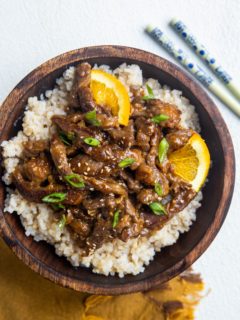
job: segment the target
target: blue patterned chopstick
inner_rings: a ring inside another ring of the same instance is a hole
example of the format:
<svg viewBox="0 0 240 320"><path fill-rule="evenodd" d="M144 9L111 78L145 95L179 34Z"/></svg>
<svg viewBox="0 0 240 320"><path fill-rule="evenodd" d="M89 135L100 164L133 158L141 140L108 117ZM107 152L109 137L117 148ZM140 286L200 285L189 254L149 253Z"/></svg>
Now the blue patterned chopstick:
<svg viewBox="0 0 240 320"><path fill-rule="evenodd" d="M236 98L240 99L240 85L236 84L232 78L226 70L224 70L222 66L218 64L214 56L207 50L205 46L200 43L197 39L186 26L183 22L175 18L173 19L172 19L170 24L174 29L181 37L194 51L207 65L215 74L225 85L232 93Z"/></svg>
<svg viewBox="0 0 240 320"><path fill-rule="evenodd" d="M206 87L226 105L234 112L240 117L240 105L234 98L223 91L221 86L209 75L199 66L196 63L189 59L182 49L177 48L169 38L157 27L147 26L146 31L149 35L153 38L164 48L179 62L191 73Z"/></svg>

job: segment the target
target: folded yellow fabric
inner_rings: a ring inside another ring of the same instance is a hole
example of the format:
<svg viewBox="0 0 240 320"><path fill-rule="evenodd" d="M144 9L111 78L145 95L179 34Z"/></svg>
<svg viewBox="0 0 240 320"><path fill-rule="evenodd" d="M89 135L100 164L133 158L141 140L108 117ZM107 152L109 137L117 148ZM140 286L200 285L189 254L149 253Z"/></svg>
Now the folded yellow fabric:
<svg viewBox="0 0 240 320"><path fill-rule="evenodd" d="M145 292L119 296L105 296L89 295L72 291L54 284L36 274L23 264L0 239L0 320L99 320L183 320L194 319L194 309L201 297L201 292L203 289L203 283L199 276L189 271L177 277L160 287L150 291Z"/></svg>
<svg viewBox="0 0 240 320"><path fill-rule="evenodd" d="M203 284L198 275L189 272L177 277L162 286L151 291L119 296L90 296L85 301L85 312L82 320L113 320L131 319L142 320L183 320L194 319L194 308L198 303L201 297L200 293L203 289Z"/></svg>

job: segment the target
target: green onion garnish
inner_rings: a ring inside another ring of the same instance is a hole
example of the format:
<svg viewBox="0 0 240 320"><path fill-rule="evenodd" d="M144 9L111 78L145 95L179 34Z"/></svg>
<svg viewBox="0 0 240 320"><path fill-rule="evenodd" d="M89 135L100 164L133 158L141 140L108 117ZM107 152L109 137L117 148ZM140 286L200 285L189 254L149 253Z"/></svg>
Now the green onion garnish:
<svg viewBox="0 0 240 320"><path fill-rule="evenodd" d="M64 144L68 146L70 146L71 145L73 140L75 136L74 133L70 132L66 133L62 131L59 132L59 137Z"/></svg>
<svg viewBox="0 0 240 320"><path fill-rule="evenodd" d="M159 183L155 183L154 189L155 191L158 195L158 196L162 196L163 191L162 188L161 184Z"/></svg>
<svg viewBox="0 0 240 320"><path fill-rule="evenodd" d="M64 228L66 224L66 220L67 220L65 215L64 213L58 223L58 226L60 230L64 230L62 229Z"/></svg>
<svg viewBox="0 0 240 320"><path fill-rule="evenodd" d="M143 99L143 100L147 101L148 100L155 99L155 97L152 89L147 83L146 88L147 86L148 95L144 96Z"/></svg>
<svg viewBox="0 0 240 320"><path fill-rule="evenodd" d="M100 145L100 141L98 139L90 137L88 137L84 139L84 142L89 145L92 146L98 146Z"/></svg>
<svg viewBox="0 0 240 320"><path fill-rule="evenodd" d="M72 186L78 188L83 188L85 186L84 182L81 177L80 175L74 173L69 175L64 176L65 181L67 182Z"/></svg>
<svg viewBox="0 0 240 320"><path fill-rule="evenodd" d="M166 139L164 137L159 144L158 150L158 154L159 162L162 163L165 159L167 155L167 152L169 148L169 145Z"/></svg>
<svg viewBox="0 0 240 320"><path fill-rule="evenodd" d="M124 159L118 163L118 165L120 168L124 168L129 166L135 162L135 159L131 158L126 158Z"/></svg>
<svg viewBox="0 0 240 320"><path fill-rule="evenodd" d="M165 121L169 119L169 116L168 116L164 114L160 114L155 116L151 119L154 123L155 123L159 124L160 122Z"/></svg>
<svg viewBox="0 0 240 320"><path fill-rule="evenodd" d="M67 132L67 138L72 141L73 140L75 136L73 132Z"/></svg>
<svg viewBox="0 0 240 320"><path fill-rule="evenodd" d="M117 225L119 221L119 218L120 210L116 210L118 211L115 211L113 218L113 224L112 225L114 229Z"/></svg>
<svg viewBox="0 0 240 320"><path fill-rule="evenodd" d="M60 133L59 136L61 140L65 145L69 146L72 144L66 139L66 135L64 133Z"/></svg>
<svg viewBox="0 0 240 320"><path fill-rule="evenodd" d="M167 214L165 209L163 205L161 203L157 202L153 202L149 204L149 206L152 211L155 215L165 215Z"/></svg>
<svg viewBox="0 0 240 320"><path fill-rule="evenodd" d="M63 193L58 192L54 193L53 193L46 196L42 198L42 201L45 202L52 203L56 203L64 201L67 195L67 193Z"/></svg>
<svg viewBox="0 0 240 320"><path fill-rule="evenodd" d="M96 115L96 111L95 109L92 111L90 111L85 114L85 118L91 125L96 126L100 126L101 124L101 122L97 119Z"/></svg>
<svg viewBox="0 0 240 320"><path fill-rule="evenodd" d="M52 203L51 205L54 210L56 211L61 209L65 209L65 206L62 204L56 203Z"/></svg>

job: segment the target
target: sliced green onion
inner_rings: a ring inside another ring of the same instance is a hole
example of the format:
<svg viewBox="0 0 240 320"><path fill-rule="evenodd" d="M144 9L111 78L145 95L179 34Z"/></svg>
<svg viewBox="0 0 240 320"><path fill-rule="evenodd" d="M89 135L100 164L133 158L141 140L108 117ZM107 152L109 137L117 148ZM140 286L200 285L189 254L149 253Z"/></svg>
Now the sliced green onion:
<svg viewBox="0 0 240 320"><path fill-rule="evenodd" d="M46 196L42 198L43 203L44 202L51 203L56 203L64 201L67 195L67 193L63 193L58 192L54 193L53 193Z"/></svg>
<svg viewBox="0 0 240 320"><path fill-rule="evenodd" d="M162 188L161 184L159 183L155 183L154 189L155 191L158 195L158 196L162 196L163 191Z"/></svg>
<svg viewBox="0 0 240 320"><path fill-rule="evenodd" d="M59 132L59 137L64 144L68 146L70 146L71 145L73 140L75 136L74 133L70 132L66 133L62 131Z"/></svg>
<svg viewBox="0 0 240 320"><path fill-rule="evenodd" d="M161 163L164 162L165 159L167 155L167 150L168 152L169 146L168 142L164 137L159 144L158 153L159 162Z"/></svg>
<svg viewBox="0 0 240 320"><path fill-rule="evenodd" d="M52 203L51 205L54 210L56 211L61 209L65 209L65 206L62 204L56 203Z"/></svg>
<svg viewBox="0 0 240 320"><path fill-rule="evenodd" d="M163 205L161 203L157 202L153 202L149 204L149 206L152 211L155 215L165 215L167 214L165 209Z"/></svg>
<svg viewBox="0 0 240 320"><path fill-rule="evenodd" d="M146 88L147 86L148 95L143 97L143 100L147 101L148 100L155 99L155 97L152 89L147 83Z"/></svg>
<svg viewBox="0 0 240 320"><path fill-rule="evenodd" d="M100 145L100 141L97 139L92 137L88 137L84 139L84 142L89 145L92 146L98 146Z"/></svg>
<svg viewBox="0 0 240 320"><path fill-rule="evenodd" d="M95 109L91 111L90 111L85 114L85 118L88 120L91 120L96 119L96 110Z"/></svg>
<svg viewBox="0 0 240 320"><path fill-rule="evenodd" d="M64 176L65 181L67 182L72 186L78 188L83 188L85 186L84 182L81 177L80 175L74 173L69 175Z"/></svg>
<svg viewBox="0 0 240 320"><path fill-rule="evenodd" d="M126 158L124 159L118 163L118 165L120 168L124 168L129 166L135 162L135 159L131 158Z"/></svg>
<svg viewBox="0 0 240 320"><path fill-rule="evenodd" d="M72 132L68 132L67 135L68 140L73 141L75 136L76 135Z"/></svg>
<svg viewBox="0 0 240 320"><path fill-rule="evenodd" d="M63 230L64 226L65 227L67 219L66 218L65 214L64 213L58 223L58 226L60 230Z"/></svg>
<svg viewBox="0 0 240 320"><path fill-rule="evenodd" d="M68 146L72 145L71 144L66 138L66 135L65 135L61 133L60 132L59 137L64 144Z"/></svg>
<svg viewBox="0 0 240 320"><path fill-rule="evenodd" d="M118 211L115 211L113 218L113 224L112 225L114 229L117 225L119 221L120 210L116 210Z"/></svg>
<svg viewBox="0 0 240 320"><path fill-rule="evenodd" d="M160 122L165 121L169 119L169 116L168 116L164 114L160 114L155 116L151 119L154 123L155 123L159 124Z"/></svg>
<svg viewBox="0 0 240 320"><path fill-rule="evenodd" d="M101 124L101 122L97 119L96 115L96 111L95 109L92 111L90 111L85 114L85 118L91 125L96 126L100 126Z"/></svg>

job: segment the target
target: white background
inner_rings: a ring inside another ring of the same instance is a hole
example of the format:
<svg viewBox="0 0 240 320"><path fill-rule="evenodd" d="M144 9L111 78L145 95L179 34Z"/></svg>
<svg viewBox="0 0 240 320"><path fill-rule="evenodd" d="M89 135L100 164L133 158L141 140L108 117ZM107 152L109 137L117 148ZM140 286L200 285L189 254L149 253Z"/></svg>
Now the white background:
<svg viewBox="0 0 240 320"><path fill-rule="evenodd" d="M234 78L240 82L240 0L93 0L0 0L0 101L4 99L11 89L31 70L46 60L66 51L90 45L105 44L116 44L136 47L150 51L172 60L158 45L143 32L143 28L149 23L158 25L183 48L188 49L177 37L167 24L171 18L176 16L183 20L188 26L218 59ZM195 269L201 272L211 292L202 302L198 310L197 319L208 320L229 320L240 319L240 192L239 169L237 168L235 191L231 207L227 218L220 232L214 242L203 256L195 264ZM240 120L216 99L215 100L228 126L232 136L235 148L236 160L239 164L240 152Z"/></svg>

